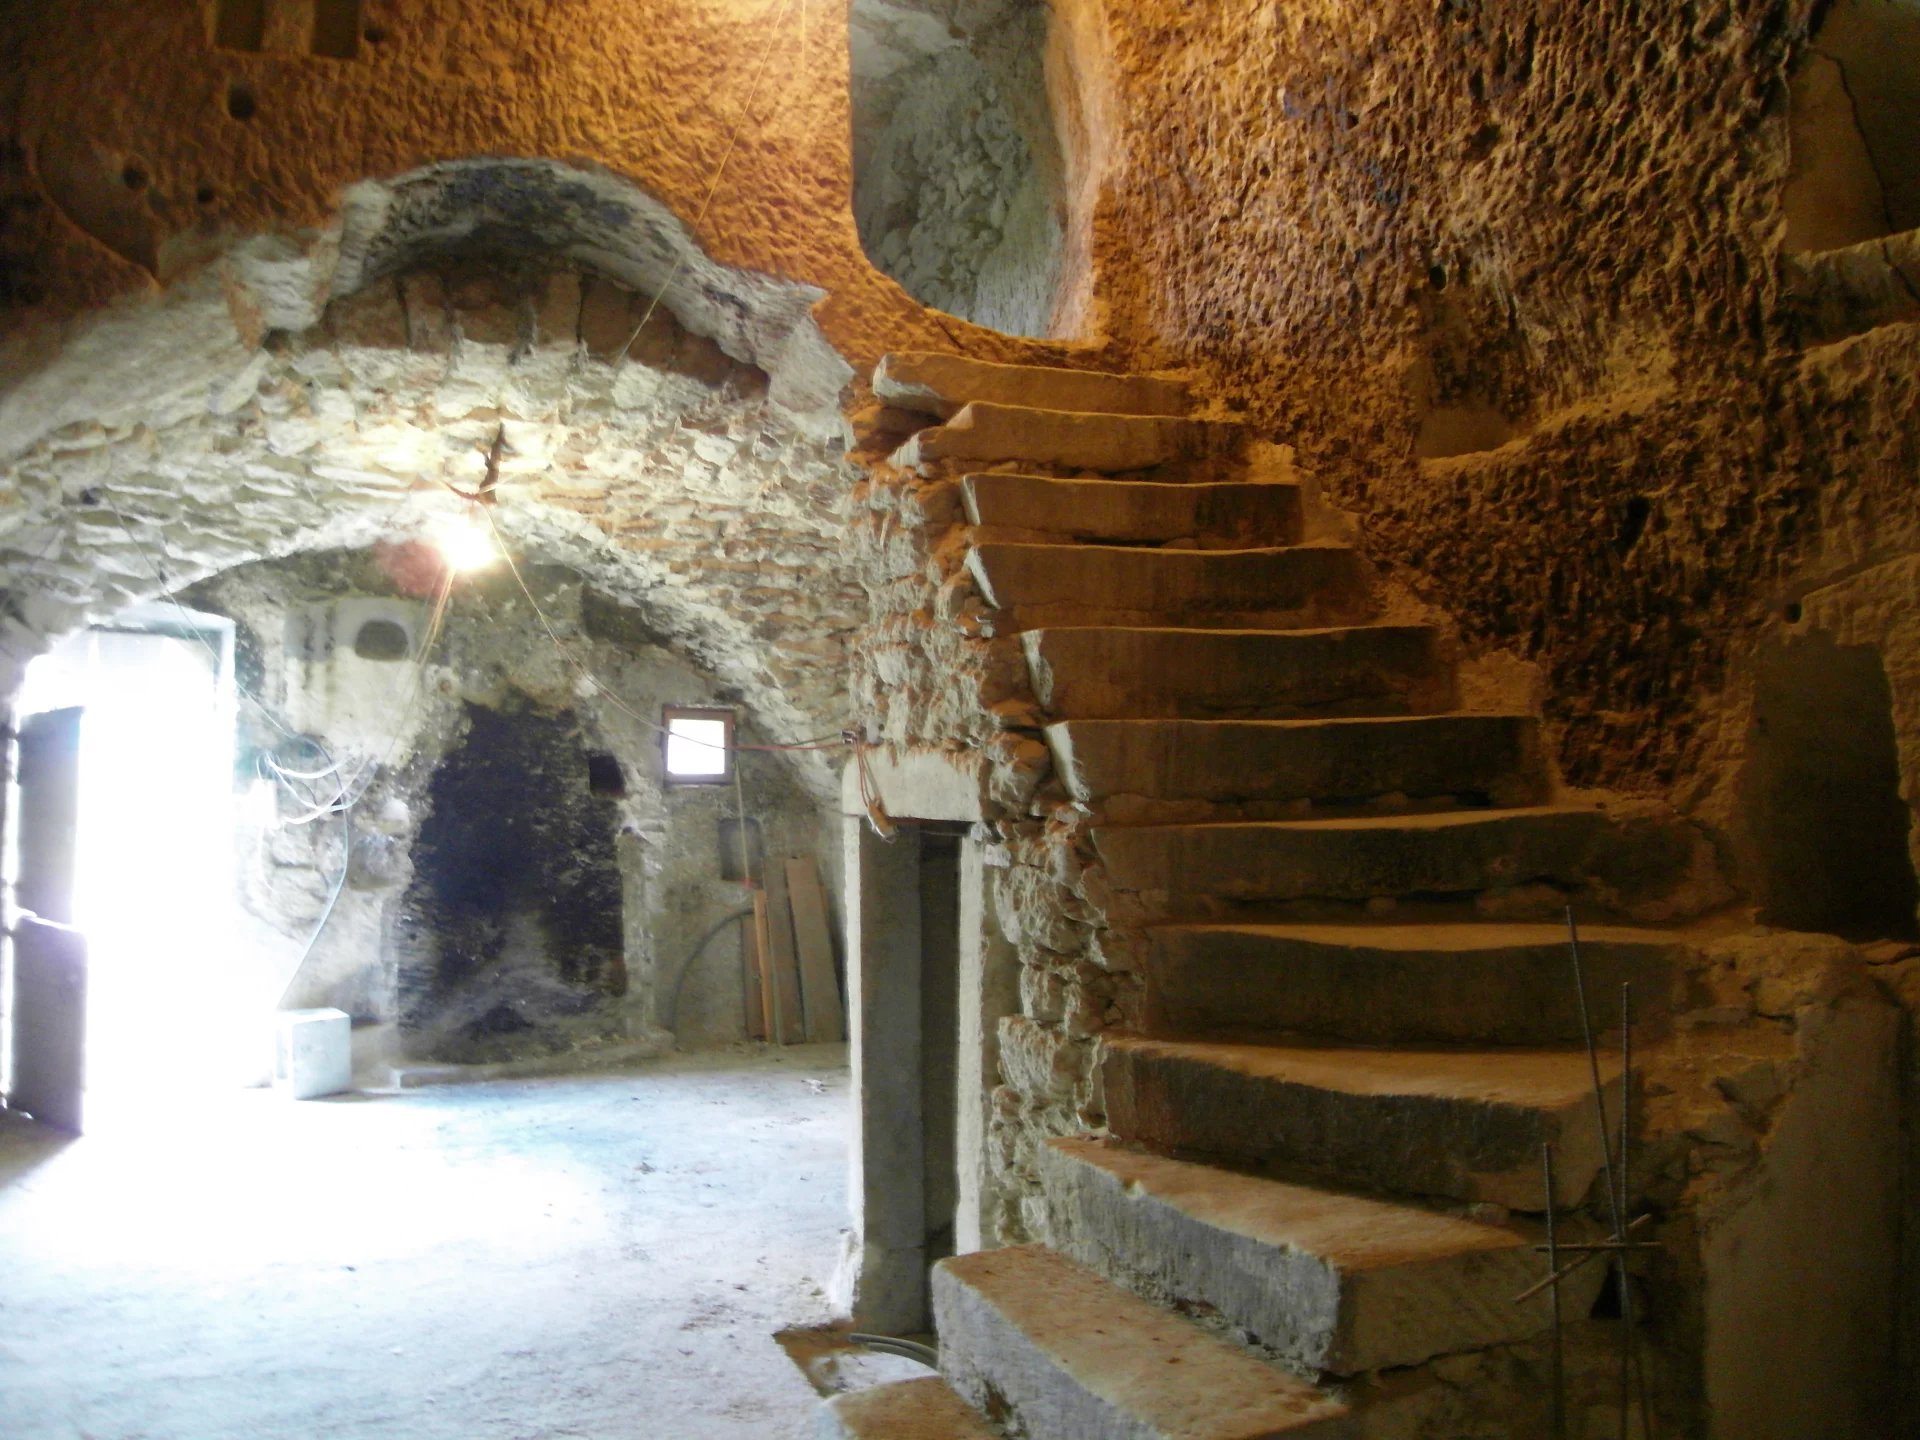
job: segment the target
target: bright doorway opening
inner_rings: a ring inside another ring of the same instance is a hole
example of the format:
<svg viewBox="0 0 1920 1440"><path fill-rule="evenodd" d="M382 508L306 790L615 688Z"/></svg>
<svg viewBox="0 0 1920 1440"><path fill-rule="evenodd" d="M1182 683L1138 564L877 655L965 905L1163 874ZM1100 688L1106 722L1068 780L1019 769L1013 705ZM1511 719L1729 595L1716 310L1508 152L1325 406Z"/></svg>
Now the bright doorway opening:
<svg viewBox="0 0 1920 1440"><path fill-rule="evenodd" d="M120 1106L177 1096L181 1087L246 1081L246 1057L259 1047L238 971L233 922L233 626L229 620L164 605L140 607L71 637L30 665L19 702L20 717L79 709L72 835L21 833L18 846L72 845L70 923L86 937L85 1079L89 1124Z"/></svg>

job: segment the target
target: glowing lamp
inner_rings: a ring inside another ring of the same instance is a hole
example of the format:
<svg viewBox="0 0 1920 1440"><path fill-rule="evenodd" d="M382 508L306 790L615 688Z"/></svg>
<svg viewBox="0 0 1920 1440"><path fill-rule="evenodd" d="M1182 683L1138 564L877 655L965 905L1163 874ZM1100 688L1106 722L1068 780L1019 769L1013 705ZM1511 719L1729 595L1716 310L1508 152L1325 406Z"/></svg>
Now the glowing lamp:
<svg viewBox="0 0 1920 1440"><path fill-rule="evenodd" d="M437 518L429 528L429 537L447 569L455 573L469 573L485 569L498 560L499 551L490 527L483 516L469 511Z"/></svg>

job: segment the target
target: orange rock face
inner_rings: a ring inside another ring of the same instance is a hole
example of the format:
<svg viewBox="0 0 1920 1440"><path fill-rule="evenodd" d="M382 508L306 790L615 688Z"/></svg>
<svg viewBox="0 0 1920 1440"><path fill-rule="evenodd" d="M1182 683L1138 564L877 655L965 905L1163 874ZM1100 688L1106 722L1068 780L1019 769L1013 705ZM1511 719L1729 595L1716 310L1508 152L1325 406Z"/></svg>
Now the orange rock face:
<svg viewBox="0 0 1920 1440"><path fill-rule="evenodd" d="M306 28L286 15L313 6L89 0L40 17L9 42L3 111L11 146L0 162L0 264L10 305L57 315L170 278L236 235L326 225L355 181L395 176L434 161L475 156L546 158L605 168L635 184L694 227L714 260L824 288L822 327L855 364L869 364L887 345L947 343L970 328L949 319L944 330L865 260L851 220L846 5L808 0L645 0L538 11L452 2L318 7L360 11L358 32ZM265 15L258 32L222 17L249 8ZM993 351L994 337L974 331L968 343Z"/></svg>

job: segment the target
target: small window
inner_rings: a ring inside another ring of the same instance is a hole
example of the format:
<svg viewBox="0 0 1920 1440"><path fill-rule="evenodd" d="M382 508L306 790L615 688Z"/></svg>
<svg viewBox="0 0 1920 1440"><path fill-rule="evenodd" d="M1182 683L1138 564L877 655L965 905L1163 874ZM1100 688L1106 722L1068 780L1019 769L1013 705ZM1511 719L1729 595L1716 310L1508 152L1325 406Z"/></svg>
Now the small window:
<svg viewBox="0 0 1920 1440"><path fill-rule="evenodd" d="M663 710L665 772L670 783L723 783L732 779L731 754L735 718L732 710L667 707Z"/></svg>

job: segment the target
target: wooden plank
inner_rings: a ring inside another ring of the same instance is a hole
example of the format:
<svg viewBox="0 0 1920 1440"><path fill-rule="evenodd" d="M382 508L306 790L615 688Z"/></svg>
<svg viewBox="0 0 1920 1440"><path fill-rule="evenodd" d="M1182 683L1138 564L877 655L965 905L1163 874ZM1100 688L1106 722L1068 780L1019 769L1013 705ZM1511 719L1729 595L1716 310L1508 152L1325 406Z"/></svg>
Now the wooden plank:
<svg viewBox="0 0 1920 1440"><path fill-rule="evenodd" d="M770 863L766 868L765 908L767 944L762 954L771 979L772 1004L769 1010L769 1035L782 1044L803 1043L805 1034L797 960L784 866Z"/></svg>
<svg viewBox="0 0 1920 1440"><path fill-rule="evenodd" d="M753 893L753 915L741 928L743 1004L747 1037L751 1040L764 1040L768 1036L766 983L763 945L765 897L757 888Z"/></svg>
<svg viewBox="0 0 1920 1440"><path fill-rule="evenodd" d="M825 896L814 861L808 857L791 857L785 864L799 964L807 1040L811 1043L838 1042L845 1038L843 1010L827 916Z"/></svg>

